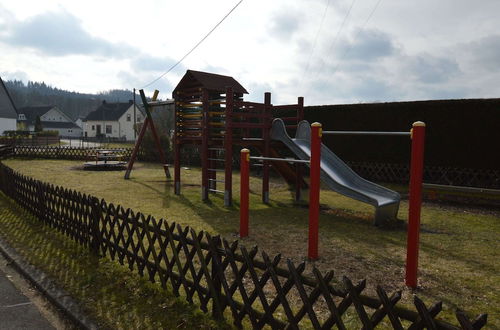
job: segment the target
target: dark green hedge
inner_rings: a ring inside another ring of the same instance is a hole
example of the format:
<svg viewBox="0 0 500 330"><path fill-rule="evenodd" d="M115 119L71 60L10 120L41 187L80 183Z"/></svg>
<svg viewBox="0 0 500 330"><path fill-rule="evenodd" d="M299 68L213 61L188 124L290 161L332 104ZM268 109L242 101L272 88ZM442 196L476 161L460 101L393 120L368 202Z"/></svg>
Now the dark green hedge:
<svg viewBox="0 0 500 330"><path fill-rule="evenodd" d="M425 162L427 166L462 167L484 169L500 169L500 99L464 99L462 100L444 100L344 105L310 106L305 108L305 119L311 122L317 121L322 123L325 130L357 130L400 131L409 130L414 121L422 120L427 124ZM353 161L388 162L399 163L408 162L410 150L410 139L403 137L347 136L324 136L324 142L343 159Z"/></svg>

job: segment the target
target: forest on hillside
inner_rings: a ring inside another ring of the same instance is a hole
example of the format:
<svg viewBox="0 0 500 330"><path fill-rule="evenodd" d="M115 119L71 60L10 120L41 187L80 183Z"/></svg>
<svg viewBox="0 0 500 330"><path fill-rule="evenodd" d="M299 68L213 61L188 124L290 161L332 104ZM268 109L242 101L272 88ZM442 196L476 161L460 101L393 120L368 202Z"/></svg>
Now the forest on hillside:
<svg viewBox="0 0 500 330"><path fill-rule="evenodd" d="M80 117L85 118L89 112L94 110L105 100L108 102L127 102L133 98L133 92L129 90L114 89L96 94L88 94L65 90L54 87L42 82L34 82L30 81L26 84L19 80L5 81L4 83L16 107L20 108L28 106L41 106L52 105L57 107L74 120L76 120ZM137 103L142 103L137 92L136 99Z"/></svg>

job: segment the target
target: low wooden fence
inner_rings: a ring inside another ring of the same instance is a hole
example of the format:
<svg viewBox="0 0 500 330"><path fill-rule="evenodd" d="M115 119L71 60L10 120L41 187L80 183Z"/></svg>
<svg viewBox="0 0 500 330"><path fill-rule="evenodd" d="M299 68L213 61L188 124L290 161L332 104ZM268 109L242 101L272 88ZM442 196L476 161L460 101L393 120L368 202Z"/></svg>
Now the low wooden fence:
<svg viewBox="0 0 500 330"><path fill-rule="evenodd" d="M489 189L500 189L500 170L496 170L441 167L429 166L424 168L424 182L435 184L456 186L475 187ZM377 163L359 162L348 162L349 166L357 173L365 179L376 182L382 182L408 184L409 180L409 168L408 164ZM100 148L56 146L46 146L16 145L14 151L14 155L20 157L38 158L86 160L90 151ZM132 152L132 148L124 148L120 149L116 149L125 159L129 158ZM150 161L141 150L138 156L139 160ZM190 164L190 159L184 159L184 164ZM199 159L192 160L193 164L199 164ZM198 153L194 153L195 157L199 157Z"/></svg>
<svg viewBox="0 0 500 330"><path fill-rule="evenodd" d="M211 312L214 317L230 320L238 327L246 325L259 329L268 326L275 328L290 328L311 327L315 329L328 329L335 326L340 329L353 328L373 329L377 325L399 329L481 329L486 323L487 315L483 314L471 321L462 310L456 310L457 325L437 319L443 304L439 302L429 307L418 297L414 297L414 309L410 310L397 305L402 293L397 291L391 295L378 286L376 297L363 294L367 281L354 284L345 276L342 281L343 287L337 286L332 272L322 273L316 268L309 277L305 273L305 263L296 265L290 260L283 261L279 254L272 257L263 252L259 253L256 247L249 250L239 246L237 241L232 243L204 232L197 232L189 227L183 228L178 225L111 204L92 196L44 183L22 175L0 163L0 189L41 221L61 232L80 244L88 247L93 253L113 259L166 288L183 297L190 303L198 305L204 312Z"/></svg>
<svg viewBox="0 0 500 330"><path fill-rule="evenodd" d="M0 144L13 145L20 145L37 146L60 145L60 136L33 136L31 137L0 137Z"/></svg>
<svg viewBox="0 0 500 330"><path fill-rule="evenodd" d="M449 167L427 166L424 169L424 174L423 181L426 183L455 186L474 187L490 189L500 189L500 170L486 169L454 168ZM394 183L408 184L409 180L409 164L403 164L379 163L357 162L348 162L349 166L362 177L370 181Z"/></svg>

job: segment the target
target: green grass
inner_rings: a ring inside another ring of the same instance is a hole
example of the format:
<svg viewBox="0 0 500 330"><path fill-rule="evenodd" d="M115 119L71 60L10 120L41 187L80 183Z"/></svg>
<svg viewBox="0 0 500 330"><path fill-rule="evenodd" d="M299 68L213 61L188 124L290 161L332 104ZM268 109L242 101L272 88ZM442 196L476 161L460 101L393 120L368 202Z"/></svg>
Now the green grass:
<svg viewBox="0 0 500 330"><path fill-rule="evenodd" d="M25 212L0 193L0 235L30 263L41 269L55 279L74 297L80 301L85 312L98 322L99 327L103 329L217 329L232 328L224 323L219 323L197 310L195 306L189 304L182 299L176 297L167 290L161 289L159 285L151 283L117 263L105 258L98 259L90 254L88 249L80 246L55 230L44 225Z"/></svg>
<svg viewBox="0 0 500 330"><path fill-rule="evenodd" d="M439 315L456 324L452 311L456 308L464 309L472 316L485 312L489 314L489 326L499 326L500 302L500 264L498 260L500 224L499 212L442 206L438 204L424 204L422 211L419 287L417 294L429 305L439 300L443 301L447 312ZM94 195L109 202L122 205L138 211L212 233L218 233L231 240L236 239L239 223L239 180L236 172L233 181L234 206L230 208L223 207L223 198L219 195L210 196L212 201L205 203L200 200L200 171L196 169L183 169L182 174L182 196L174 195L172 182L166 180L161 168L158 164L137 163L130 180L123 180L123 172L94 172L81 170L82 162L51 160L7 160L6 164L25 174L51 183ZM346 275L354 280L367 278L369 290L373 295L376 284L380 284L390 291L403 290L403 300L406 304L411 302L413 292L404 287L404 271L406 244L406 231L402 228L390 230L380 230L372 225L373 209L369 206L346 198L328 190L321 190L321 203L324 207L320 217L320 259L313 264L324 271L334 269L337 278ZM270 254L280 253L298 263L306 259L308 210L305 202L296 206L288 188L278 177L272 180L270 190L271 204L265 205L260 202L260 178L251 177L250 216L250 237L242 241L247 246L257 245ZM403 200L398 216L402 220L407 220L407 203Z"/></svg>

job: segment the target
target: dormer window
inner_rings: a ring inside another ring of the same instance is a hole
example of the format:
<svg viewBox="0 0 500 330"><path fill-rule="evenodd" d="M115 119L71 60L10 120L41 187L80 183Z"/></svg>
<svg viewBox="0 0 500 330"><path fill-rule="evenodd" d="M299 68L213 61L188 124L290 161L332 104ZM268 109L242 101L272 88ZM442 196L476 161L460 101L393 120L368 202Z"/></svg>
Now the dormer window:
<svg viewBox="0 0 500 330"><path fill-rule="evenodd" d="M25 114L18 114L18 120L26 120Z"/></svg>

